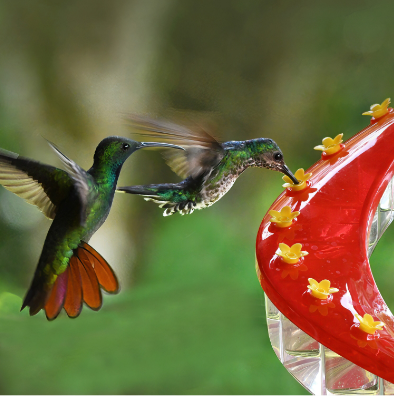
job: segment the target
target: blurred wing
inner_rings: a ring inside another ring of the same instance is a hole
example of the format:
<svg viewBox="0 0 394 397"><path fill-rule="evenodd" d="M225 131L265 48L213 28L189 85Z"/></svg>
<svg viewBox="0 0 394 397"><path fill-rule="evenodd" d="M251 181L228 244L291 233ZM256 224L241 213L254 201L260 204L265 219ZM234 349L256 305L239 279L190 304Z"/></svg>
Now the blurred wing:
<svg viewBox="0 0 394 397"><path fill-rule="evenodd" d="M69 175L72 179L80 200L81 209L80 207L81 226L85 224L87 214L86 213L87 204L89 193L93 190L89 188L94 184L93 177L84 170L77 164L66 156L52 143L48 141L48 143L55 152L58 155L65 166L67 171Z"/></svg>
<svg viewBox="0 0 394 397"><path fill-rule="evenodd" d="M165 156L166 161L173 171L183 178L187 176L196 177L210 169L219 163L224 155L224 150L221 144L211 135L207 132L205 127L195 124L190 128L185 126L162 120L157 120L141 116L127 115L126 119L136 134L154 139L179 145L185 148L185 151L173 151Z"/></svg>
<svg viewBox="0 0 394 397"><path fill-rule="evenodd" d="M31 160L17 155L17 154L0 149L0 184L10 191L25 199L29 203L37 206L39 210L43 212L46 217L53 219L56 213L57 205L64 199L73 183L69 175L63 170Z"/></svg>

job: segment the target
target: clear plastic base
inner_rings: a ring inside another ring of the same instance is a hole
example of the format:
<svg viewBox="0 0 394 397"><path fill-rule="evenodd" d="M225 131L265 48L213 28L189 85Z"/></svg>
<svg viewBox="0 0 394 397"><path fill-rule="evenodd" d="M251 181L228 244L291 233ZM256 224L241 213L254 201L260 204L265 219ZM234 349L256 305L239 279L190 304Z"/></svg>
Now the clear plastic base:
<svg viewBox="0 0 394 397"><path fill-rule="evenodd" d="M357 394L380 395L390 395L394 393L394 385L382 379L347 360L319 343L293 324L280 312L276 308L266 295L266 307L268 330L272 346L278 358L296 380L311 393L319 395Z"/></svg>
<svg viewBox="0 0 394 397"><path fill-rule="evenodd" d="M394 395L394 384L383 379L358 366L319 343L288 320L273 304L266 295L266 313L269 335L272 346L278 358L285 367L301 385L313 394L322 395L358 394L373 395ZM392 179L382 197L372 222L367 244L368 256L371 255L378 241L393 219L394 207L394 184Z"/></svg>

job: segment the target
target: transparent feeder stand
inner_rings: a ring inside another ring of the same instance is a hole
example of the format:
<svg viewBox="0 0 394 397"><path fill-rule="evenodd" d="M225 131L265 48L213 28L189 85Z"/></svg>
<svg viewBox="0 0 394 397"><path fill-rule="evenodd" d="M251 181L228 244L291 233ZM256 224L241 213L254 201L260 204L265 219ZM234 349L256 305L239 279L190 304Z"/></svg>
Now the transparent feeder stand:
<svg viewBox="0 0 394 397"><path fill-rule="evenodd" d="M304 332L283 315L265 294L266 313L269 336L273 349L281 363L299 383L311 393L319 395L356 394L381 395L394 395L394 384L387 381L358 366L324 346ZM394 203L394 177L389 183L380 201L372 222L369 238L367 242L368 248L368 258L371 255L378 241L393 219Z"/></svg>

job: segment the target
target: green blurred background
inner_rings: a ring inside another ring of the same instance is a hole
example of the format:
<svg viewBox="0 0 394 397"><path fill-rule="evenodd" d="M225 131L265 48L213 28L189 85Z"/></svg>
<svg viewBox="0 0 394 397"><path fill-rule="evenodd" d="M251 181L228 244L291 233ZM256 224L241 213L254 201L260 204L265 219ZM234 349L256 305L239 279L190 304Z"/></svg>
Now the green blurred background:
<svg viewBox="0 0 394 397"><path fill-rule="evenodd" d="M107 135L131 135L119 116L122 111L167 116L171 109L207 112L217 117L222 140L239 140L269 136L279 144L291 169L309 168L321 155L313 149L324 137L344 133L346 140L370 122L361 112L394 94L394 53L391 34L394 2L344 1L153 0L79 1L15 1L0 1L0 147L59 166L59 162L42 137L51 140L84 168L90 168L96 144ZM281 174L253 168L244 173L229 193L212 208L183 217L175 215L165 219L157 206L130 195L117 195L109 218L90 243L115 267L123 286L119 296L106 296L102 310L96 313L85 308L79 318L71 321L63 313L55 322L48 323L42 313L30 319L26 311L19 313L20 302L31 280L50 222L31 206L4 189L0 189L0 394L307 394L281 365L271 348L266 328L263 293L254 270L254 250L257 228L270 205L281 192ZM157 152L141 151L132 156L123 167L119 185L178 181ZM372 258L373 272L389 306L394 307L392 280L394 230L388 229Z"/></svg>

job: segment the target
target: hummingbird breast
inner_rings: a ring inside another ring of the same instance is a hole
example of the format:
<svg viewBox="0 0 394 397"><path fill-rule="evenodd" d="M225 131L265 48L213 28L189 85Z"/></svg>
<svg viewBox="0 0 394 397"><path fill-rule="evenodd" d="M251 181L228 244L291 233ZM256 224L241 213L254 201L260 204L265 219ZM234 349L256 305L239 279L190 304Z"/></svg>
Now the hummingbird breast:
<svg viewBox="0 0 394 397"><path fill-rule="evenodd" d="M225 161L224 164L220 163L218 167L212 170L212 171L206 178L202 186L201 193L201 202L196 204L196 209L205 208L211 206L226 194L231 188L239 176L250 166L254 165L254 159L247 159L249 160L235 162ZM232 163L230 167L229 162Z"/></svg>
<svg viewBox="0 0 394 397"><path fill-rule="evenodd" d="M105 221L109 213L112 203L113 193L108 195L99 194L97 198L88 203L86 223L83 227L80 223L78 198L72 193L69 198L62 203L59 207L55 218L48 232L40 259L39 263L39 267L45 268L57 275L62 273L68 265L69 260L73 254L73 252L79 245L83 241L87 243L93 235Z"/></svg>

